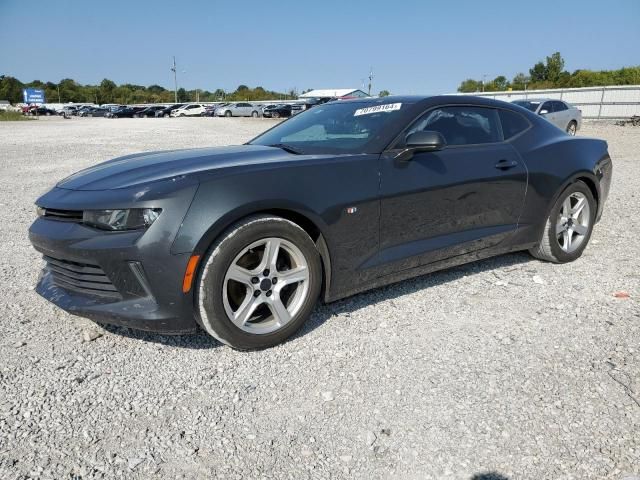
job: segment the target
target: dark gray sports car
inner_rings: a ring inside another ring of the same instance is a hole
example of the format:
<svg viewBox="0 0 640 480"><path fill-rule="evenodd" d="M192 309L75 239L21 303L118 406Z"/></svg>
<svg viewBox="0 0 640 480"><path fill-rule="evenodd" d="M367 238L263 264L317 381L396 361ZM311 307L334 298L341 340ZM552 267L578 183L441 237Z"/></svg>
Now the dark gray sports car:
<svg viewBox="0 0 640 480"><path fill-rule="evenodd" d="M612 163L604 140L571 137L523 107L488 99L459 96L393 97L332 102L304 111L241 146L143 153L118 158L72 175L37 200L38 217L29 230L30 240L46 261L36 292L69 312L103 322L168 333L192 332L199 326L220 341L240 350L272 346L292 335L306 321L319 297L328 302L385 284L502 253L527 249L539 259L561 263L580 257L603 210L612 175Z"/></svg>

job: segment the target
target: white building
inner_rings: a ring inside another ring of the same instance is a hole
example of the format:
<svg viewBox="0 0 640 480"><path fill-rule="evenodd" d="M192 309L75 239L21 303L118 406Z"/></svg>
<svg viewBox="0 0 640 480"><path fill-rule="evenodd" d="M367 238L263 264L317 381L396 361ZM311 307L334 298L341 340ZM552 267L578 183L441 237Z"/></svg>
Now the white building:
<svg viewBox="0 0 640 480"><path fill-rule="evenodd" d="M299 96L300 99L309 98L357 98L368 97L369 95L363 91L359 89L353 89L347 88L345 89L318 89L307 92L300 95Z"/></svg>

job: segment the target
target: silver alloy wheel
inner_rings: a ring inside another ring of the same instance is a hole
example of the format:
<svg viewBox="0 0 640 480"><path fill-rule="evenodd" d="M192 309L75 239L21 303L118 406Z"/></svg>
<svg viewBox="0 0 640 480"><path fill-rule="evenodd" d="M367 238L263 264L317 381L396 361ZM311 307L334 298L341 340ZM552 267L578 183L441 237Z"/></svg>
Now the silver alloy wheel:
<svg viewBox="0 0 640 480"><path fill-rule="evenodd" d="M223 303L227 316L236 326L244 331L255 334L267 334L281 329L291 321L303 306L309 292L309 269L307 261L298 247L283 238L271 237L256 241L241 251L235 258L226 272L223 284Z"/></svg>
<svg viewBox="0 0 640 480"><path fill-rule="evenodd" d="M591 219L590 206L586 196L580 192L574 192L565 199L559 212L556 227L556 237L561 249L567 253L571 253L578 249L583 242L589 230L589 223Z"/></svg>
<svg viewBox="0 0 640 480"><path fill-rule="evenodd" d="M576 134L577 128L576 123L572 121L568 126L567 129L567 133L570 135L575 136Z"/></svg>

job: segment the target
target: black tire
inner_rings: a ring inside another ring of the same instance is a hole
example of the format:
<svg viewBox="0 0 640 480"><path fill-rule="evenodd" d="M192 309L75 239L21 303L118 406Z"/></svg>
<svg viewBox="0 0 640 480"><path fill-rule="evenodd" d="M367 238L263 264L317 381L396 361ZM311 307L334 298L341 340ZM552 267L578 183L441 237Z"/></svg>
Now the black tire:
<svg viewBox="0 0 640 480"><path fill-rule="evenodd" d="M581 256L589 241L593 230L597 208L597 204L589 187L583 181L577 181L567 187L558 198L547 219L540 243L535 247L529 250L530 254L539 259L555 263L566 263L574 261ZM570 253L563 250L560 245L556 233L556 222L563 204L568 197L577 192L582 194L586 197L589 207L590 216L587 230L584 239L578 248L574 251Z"/></svg>
<svg viewBox="0 0 640 480"><path fill-rule="evenodd" d="M280 114L278 112L274 112L270 115L272 115L272 118L280 118Z"/></svg>
<svg viewBox="0 0 640 480"><path fill-rule="evenodd" d="M575 136L577 132L577 123L575 120L571 120L567 126L566 131L569 135Z"/></svg>
<svg viewBox="0 0 640 480"><path fill-rule="evenodd" d="M259 115L257 111L253 111L251 116L254 118L257 118Z"/></svg>
<svg viewBox="0 0 640 480"><path fill-rule="evenodd" d="M320 256L313 241L305 231L295 223L280 217L269 215L253 215L229 227L212 245L202 261L194 290L195 301L194 310L196 321L209 334L221 342L235 349L242 350L251 350L267 348L281 343L298 331L310 315L320 294L322 279L321 263ZM241 329L232 322L226 312L223 301L225 275L235 258L248 246L257 241L271 237L279 237L295 245L303 255L309 270L309 283L307 293L298 311L289 322L279 329L270 333L254 334Z"/></svg>
<svg viewBox="0 0 640 480"><path fill-rule="evenodd" d="M232 112L228 110L226 110L224 116L227 117L232 117Z"/></svg>

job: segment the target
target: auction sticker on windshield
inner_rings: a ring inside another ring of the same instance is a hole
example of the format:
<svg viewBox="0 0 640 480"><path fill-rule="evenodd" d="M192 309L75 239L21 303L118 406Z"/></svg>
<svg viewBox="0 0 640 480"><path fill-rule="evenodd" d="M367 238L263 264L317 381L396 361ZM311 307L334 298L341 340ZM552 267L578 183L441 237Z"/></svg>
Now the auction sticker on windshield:
<svg viewBox="0 0 640 480"><path fill-rule="evenodd" d="M388 104L380 105L358 109L354 111L354 116L358 116L376 113L381 112L388 112L393 111L400 110L402 103L394 103L392 104Z"/></svg>

